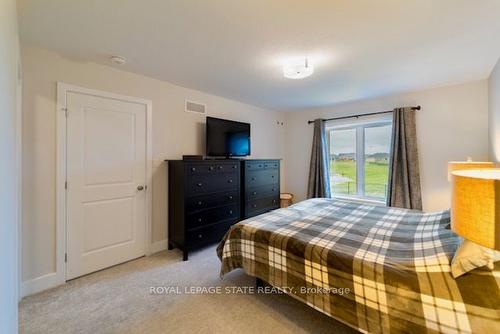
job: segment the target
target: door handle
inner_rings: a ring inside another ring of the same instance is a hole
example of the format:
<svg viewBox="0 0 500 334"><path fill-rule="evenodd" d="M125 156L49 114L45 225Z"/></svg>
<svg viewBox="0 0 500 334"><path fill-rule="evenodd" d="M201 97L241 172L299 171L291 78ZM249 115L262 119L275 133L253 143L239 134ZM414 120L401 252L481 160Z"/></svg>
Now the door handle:
<svg viewBox="0 0 500 334"><path fill-rule="evenodd" d="M139 191L140 191L144 190L144 186L140 185L137 187L138 192Z"/></svg>

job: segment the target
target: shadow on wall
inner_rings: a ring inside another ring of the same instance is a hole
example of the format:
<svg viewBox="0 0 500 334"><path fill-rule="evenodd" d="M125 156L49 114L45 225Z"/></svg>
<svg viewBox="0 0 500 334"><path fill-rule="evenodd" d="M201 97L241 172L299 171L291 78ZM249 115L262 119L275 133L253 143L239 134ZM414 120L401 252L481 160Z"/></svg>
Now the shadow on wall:
<svg viewBox="0 0 500 334"><path fill-rule="evenodd" d="M204 122L197 122L196 125L197 139L198 137L197 148L197 153L192 153L195 154L202 154L202 155L206 154L206 146L205 142L206 138L206 123Z"/></svg>
<svg viewBox="0 0 500 334"><path fill-rule="evenodd" d="M168 193L167 188L167 163L162 160L157 159L153 160L152 185L152 231L151 240L153 244L167 239L168 228L167 230L168 223L167 210Z"/></svg>

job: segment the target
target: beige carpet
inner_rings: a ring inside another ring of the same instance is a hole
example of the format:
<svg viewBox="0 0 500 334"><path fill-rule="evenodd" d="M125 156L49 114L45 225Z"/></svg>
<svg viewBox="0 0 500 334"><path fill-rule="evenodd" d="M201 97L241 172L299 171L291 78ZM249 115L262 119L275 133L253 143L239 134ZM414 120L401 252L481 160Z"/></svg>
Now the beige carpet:
<svg viewBox="0 0 500 334"><path fill-rule="evenodd" d="M220 286L224 287L239 286L254 286L255 281L240 270L228 274L222 281L219 277L220 262L215 254L215 246L191 254L189 262L182 262L180 253L176 251L162 252L152 256L136 260L71 281L63 286L24 298L20 304L20 333L27 333L175 333L356 333L356 332L313 309L285 295L275 294L184 294L150 295L150 286L179 286L183 293L185 286Z"/></svg>

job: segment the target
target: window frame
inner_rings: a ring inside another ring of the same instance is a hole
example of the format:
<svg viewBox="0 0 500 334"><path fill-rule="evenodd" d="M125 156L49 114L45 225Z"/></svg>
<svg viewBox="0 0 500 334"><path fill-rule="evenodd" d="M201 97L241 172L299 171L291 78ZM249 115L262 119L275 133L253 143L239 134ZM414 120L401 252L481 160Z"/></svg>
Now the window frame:
<svg viewBox="0 0 500 334"><path fill-rule="evenodd" d="M358 120L347 122L342 122L330 121L326 123L326 127L328 151L328 156L330 160L330 131L347 130L351 130L355 129L356 133L356 141L355 145L356 149L355 155L356 167L356 194L351 195L341 194L335 194L332 187L331 197L334 198L346 199L371 203L378 204L386 204L387 192L383 198L365 195L365 129L390 125L392 128L392 114L388 115L378 115L378 117L370 117L370 119L362 120ZM389 147L389 160L392 155L391 147ZM329 171L331 172L329 163Z"/></svg>

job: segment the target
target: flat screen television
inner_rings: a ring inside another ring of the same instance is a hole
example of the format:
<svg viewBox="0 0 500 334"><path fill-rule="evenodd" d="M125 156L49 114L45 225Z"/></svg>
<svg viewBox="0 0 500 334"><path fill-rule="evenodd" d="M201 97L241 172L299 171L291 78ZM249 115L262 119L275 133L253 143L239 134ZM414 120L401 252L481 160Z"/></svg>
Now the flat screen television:
<svg viewBox="0 0 500 334"><path fill-rule="evenodd" d="M250 155L250 125L251 124L211 117L206 117L206 152L207 156L218 157L222 156L226 157L237 156L245 156Z"/></svg>

